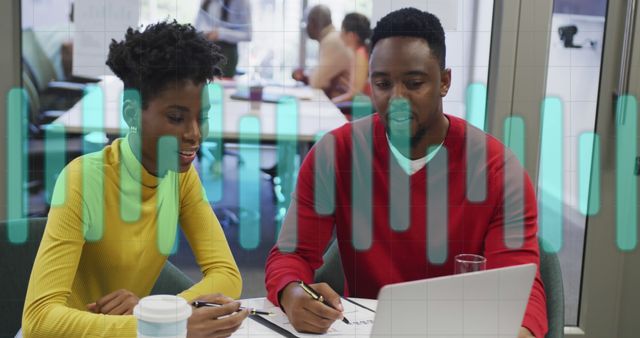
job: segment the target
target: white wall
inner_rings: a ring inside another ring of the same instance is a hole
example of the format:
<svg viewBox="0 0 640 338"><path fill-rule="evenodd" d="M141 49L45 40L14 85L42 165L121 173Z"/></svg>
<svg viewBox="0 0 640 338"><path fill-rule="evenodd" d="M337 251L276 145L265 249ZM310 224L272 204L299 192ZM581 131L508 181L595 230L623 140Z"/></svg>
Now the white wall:
<svg viewBox="0 0 640 338"><path fill-rule="evenodd" d="M124 38L124 33L128 27L137 27L140 21L140 0L82 0L75 4L73 64L73 74L94 77L113 74L105 62L108 55L109 45L112 39L119 41Z"/></svg>
<svg viewBox="0 0 640 338"><path fill-rule="evenodd" d="M192 22L201 0L42 0L21 0L21 11L22 27L33 29L42 47L53 62L59 77L63 75L60 63L60 45L67 40L74 40L74 75L98 76L111 73L104 64L111 39L121 40L127 27L175 18L180 22ZM75 19L73 24L69 21L70 5L75 2Z"/></svg>
<svg viewBox="0 0 640 338"><path fill-rule="evenodd" d="M29 27L35 30L45 30L50 31L53 29L61 30L68 29L69 21L69 15L71 7L71 0L21 0L21 9L22 27L27 28Z"/></svg>
<svg viewBox="0 0 640 338"><path fill-rule="evenodd" d="M62 43L73 38L73 34L71 31L71 24L69 20L69 15L71 8L71 0L21 0L21 24L23 29L27 28L33 30L38 41L47 55L52 61L58 78L63 78L63 69L62 69L60 48Z"/></svg>

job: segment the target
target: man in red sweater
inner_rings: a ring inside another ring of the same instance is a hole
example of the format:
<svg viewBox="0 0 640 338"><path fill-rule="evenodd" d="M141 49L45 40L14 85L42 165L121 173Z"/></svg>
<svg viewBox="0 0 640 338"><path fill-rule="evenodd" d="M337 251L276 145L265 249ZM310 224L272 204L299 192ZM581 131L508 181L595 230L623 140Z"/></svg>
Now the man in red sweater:
<svg viewBox="0 0 640 338"><path fill-rule="evenodd" d="M453 257L461 252L485 255L488 269L533 262L539 264L536 199L532 183L514 155L497 140L460 119L443 113L442 102L450 87L451 71L445 67L445 43L443 27L434 15L411 8L406 8L388 14L377 23L371 41L370 76L373 103L378 113L352 122L327 134L310 152L301 167L295 192L276 246L271 250L266 267L266 285L269 300L282 307L297 331L324 333L334 321L342 318L339 296L326 283L312 284L336 309L331 308L311 299L298 285L297 280L313 283L314 271L322 265L322 256L335 230L345 275L347 296L375 298L380 288L387 284L453 274ZM543 337L547 330L545 294L538 270L518 337Z"/></svg>

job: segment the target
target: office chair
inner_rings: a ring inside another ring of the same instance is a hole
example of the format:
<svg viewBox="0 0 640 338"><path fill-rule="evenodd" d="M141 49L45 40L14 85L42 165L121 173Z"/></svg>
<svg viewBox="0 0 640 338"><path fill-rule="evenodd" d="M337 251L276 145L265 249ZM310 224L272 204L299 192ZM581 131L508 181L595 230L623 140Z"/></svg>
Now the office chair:
<svg viewBox="0 0 640 338"><path fill-rule="evenodd" d="M8 237L7 229L11 221L0 221L0 277L0 326L0 337L13 337L21 327L22 313L30 275L37 251L47 222L47 218L31 218L26 220L28 229L27 241L20 244L12 244ZM176 294L188 288L194 284L187 276L171 263L167 260L150 294Z"/></svg>
<svg viewBox="0 0 640 338"><path fill-rule="evenodd" d="M63 114L65 110L48 109L50 107L43 106L41 102L41 97L30 75L23 69L22 76L23 88L27 95L29 119L29 133L33 136L41 137L43 131L42 126L52 122Z"/></svg>
<svg viewBox="0 0 640 338"><path fill-rule="evenodd" d="M562 274L557 254L550 252L546 252L543 248L543 239L539 238L540 264L540 273L545 288L547 309L548 331L545 338L560 338L564 337L564 296ZM315 282L324 282L328 284L339 294L344 295L344 276L337 240L333 240L328 247L323 257L324 263L315 273Z"/></svg>
<svg viewBox="0 0 640 338"><path fill-rule="evenodd" d="M543 247L544 240L539 237L540 265L540 273L545 288L548 324L548 332L545 338L560 338L564 337L564 311L565 307L562 274L558 257L556 253L550 252L546 252Z"/></svg>
<svg viewBox="0 0 640 338"><path fill-rule="evenodd" d="M48 179L44 177L45 173L45 163L47 157L52 158L64 159L63 163L57 162L64 167L68 161L83 154L82 137L79 135L67 135L63 138L61 137L54 140L50 140L55 146L45 146L45 140L46 130L52 122L64 113L64 111L58 110L49 110L41 106L40 97L30 77L23 72L23 88L26 94L28 115L28 152L29 174L28 187L30 192L34 193L39 191ZM62 170L62 166L54 171L57 173Z"/></svg>
<svg viewBox="0 0 640 338"><path fill-rule="evenodd" d="M22 63L23 81L31 87L30 89L37 93L39 104L37 108L34 108L36 112L55 111L65 111L69 109L84 95L84 91L88 83L98 82L98 79L75 77L68 80L58 78L52 63L39 43L33 30L29 28L22 30ZM56 116L44 116L39 118L45 122L49 122L58 117L60 113Z"/></svg>
<svg viewBox="0 0 640 338"><path fill-rule="evenodd" d="M36 86L41 91L49 87L67 89L77 89L82 90L87 83L97 83L99 79L90 77L86 77L74 75L67 78L62 78L57 75L53 64L38 41L34 31L30 28L27 28L22 31L22 59L29 72L35 76Z"/></svg>
<svg viewBox="0 0 640 338"><path fill-rule="evenodd" d="M315 283L324 282L330 285L333 290L340 295L344 295L344 286L345 278L341 261L340 254L336 239L334 239L327 248L323 257L323 264L320 268L316 270L314 279Z"/></svg>
<svg viewBox="0 0 640 338"><path fill-rule="evenodd" d="M183 272L169 261L167 260L155 284L150 293L151 294L168 294L175 295L189 288L194 285L194 282Z"/></svg>

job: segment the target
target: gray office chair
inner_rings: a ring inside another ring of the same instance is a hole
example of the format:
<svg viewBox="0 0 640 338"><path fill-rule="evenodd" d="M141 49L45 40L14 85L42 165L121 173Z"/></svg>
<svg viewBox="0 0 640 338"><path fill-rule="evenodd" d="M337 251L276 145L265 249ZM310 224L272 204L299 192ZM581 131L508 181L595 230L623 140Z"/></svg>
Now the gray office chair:
<svg viewBox="0 0 640 338"><path fill-rule="evenodd" d="M564 295L562 275L559 260L556 253L550 252L546 252L543 248L543 239L539 238L540 264L540 274L545 287L548 324L548 332L545 338L559 338L564 337Z"/></svg>
<svg viewBox="0 0 640 338"><path fill-rule="evenodd" d="M38 95L28 94L33 98L37 98L37 105L31 102L30 108L39 122L37 125L51 122L63 112L70 108L84 95L84 91L87 83L93 83L98 81L98 79L75 77L68 79L58 78L52 62L41 45L36 37L35 33L31 28L27 28L22 31L22 75L24 87L29 91L33 91Z"/></svg>
<svg viewBox="0 0 640 338"><path fill-rule="evenodd" d="M96 83L100 79L96 78L77 76L71 76L67 78L59 77L56 73L52 60L47 55L47 54L38 40L34 31L30 28L25 28L22 32L22 56L23 66L29 74L33 76L34 83L39 91L42 92L49 88L53 89L76 90L82 91L87 83Z"/></svg>
<svg viewBox="0 0 640 338"><path fill-rule="evenodd" d="M150 293L151 294L166 294L175 295L189 288L194 285L194 282L183 272L169 261L167 260L155 284Z"/></svg>
<svg viewBox="0 0 640 338"><path fill-rule="evenodd" d="M58 80L53 64L47 56L45 51L37 40L35 32L30 27L22 30L22 56L23 66L30 74L36 87L39 92L46 90L50 83Z"/></svg>
<svg viewBox="0 0 640 338"><path fill-rule="evenodd" d="M341 295L344 295L344 284L345 280L337 240L333 240L327 248L323 257L323 264L320 268L316 270L314 280L317 283L324 282L330 285L334 291Z"/></svg>
<svg viewBox="0 0 640 338"><path fill-rule="evenodd" d="M556 254L551 252L547 252L543 250L542 239L539 239L540 261L540 269L541 277L545 287L548 324L548 332L545 338L559 338L564 337L564 297L562 275L558 258ZM331 286L337 293L344 294L344 275L339 252L337 241L334 239L327 249L323 257L324 263L315 273L315 282L325 282Z"/></svg>
<svg viewBox="0 0 640 338"><path fill-rule="evenodd" d="M28 228L28 234L27 241L21 244L14 244L9 240L7 227L11 222L4 221L0 222L0 277L0 325L0 337L13 337L21 326L22 313L28 284L33 264L46 224L46 218L32 218L27 220ZM151 294L176 294L188 288L195 283L171 263L167 261L157 281L152 290Z"/></svg>

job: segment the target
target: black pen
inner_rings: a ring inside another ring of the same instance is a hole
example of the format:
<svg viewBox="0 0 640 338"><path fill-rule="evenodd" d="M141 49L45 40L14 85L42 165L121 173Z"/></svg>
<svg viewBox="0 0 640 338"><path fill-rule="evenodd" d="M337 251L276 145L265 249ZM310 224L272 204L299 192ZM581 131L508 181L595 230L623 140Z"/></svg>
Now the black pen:
<svg viewBox="0 0 640 338"><path fill-rule="evenodd" d="M265 315L270 316L275 315L275 313L251 308L240 307L237 311L248 310L250 315ZM204 307L221 307L222 305L220 304L201 301L200 301L195 300L192 304L193 306L197 308Z"/></svg>
<svg viewBox="0 0 640 338"><path fill-rule="evenodd" d="M311 286L308 285L301 280L299 281L298 282L300 287L315 300L322 302L325 305L333 309L338 310L325 300L323 296L317 293ZM342 321L346 324L350 324L350 323L344 315Z"/></svg>

